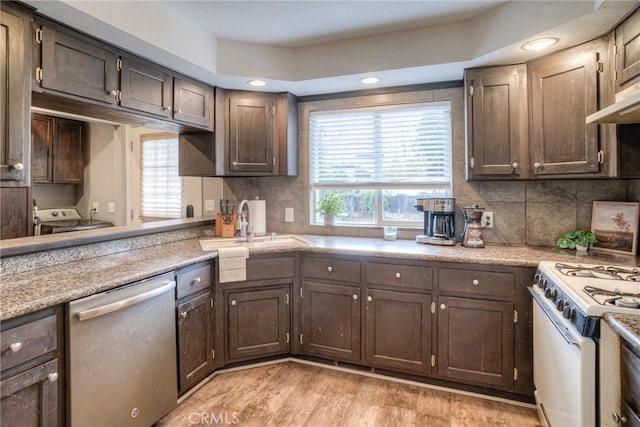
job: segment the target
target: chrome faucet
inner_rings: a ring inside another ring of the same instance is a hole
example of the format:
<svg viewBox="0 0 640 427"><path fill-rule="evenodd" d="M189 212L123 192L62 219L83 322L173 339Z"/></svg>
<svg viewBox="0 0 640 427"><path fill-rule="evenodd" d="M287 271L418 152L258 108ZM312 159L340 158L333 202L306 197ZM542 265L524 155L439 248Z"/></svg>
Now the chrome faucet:
<svg viewBox="0 0 640 427"><path fill-rule="evenodd" d="M249 206L247 199L243 199L240 203L238 209L238 218L236 224L236 229L237 231L241 230L241 221L243 209L246 204L247 214L247 219L251 218L250 217ZM252 242L254 237L253 228L251 225L247 225L247 242Z"/></svg>

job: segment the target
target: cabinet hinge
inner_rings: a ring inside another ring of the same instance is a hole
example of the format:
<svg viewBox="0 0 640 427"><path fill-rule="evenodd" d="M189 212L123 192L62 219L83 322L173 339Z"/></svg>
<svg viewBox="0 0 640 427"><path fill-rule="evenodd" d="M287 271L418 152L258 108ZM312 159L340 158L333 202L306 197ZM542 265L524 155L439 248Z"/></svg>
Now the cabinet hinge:
<svg viewBox="0 0 640 427"><path fill-rule="evenodd" d="M213 308L214 306L214 302L213 298L210 298L210 307Z"/></svg>
<svg viewBox="0 0 640 427"><path fill-rule="evenodd" d="M275 115L276 111L275 112L275 107L276 106L272 107L272 115Z"/></svg>
<svg viewBox="0 0 640 427"><path fill-rule="evenodd" d="M436 311L436 309L435 302L432 302L431 305L430 310L431 308L431 313L435 313Z"/></svg>
<svg viewBox="0 0 640 427"><path fill-rule="evenodd" d="M42 68L38 67L37 67L35 71L35 77L37 82L41 83L43 80L43 72Z"/></svg>
<svg viewBox="0 0 640 427"><path fill-rule="evenodd" d="M303 334L300 334L299 337L299 342L302 346L303 344Z"/></svg>
<svg viewBox="0 0 640 427"><path fill-rule="evenodd" d="M513 314L514 318L513 316L513 322L514 324L518 322L518 314L517 310L514 310Z"/></svg>
<svg viewBox="0 0 640 427"><path fill-rule="evenodd" d="M37 44L41 44L43 40L43 32L42 27L39 27L35 29L35 41Z"/></svg>
<svg viewBox="0 0 640 427"><path fill-rule="evenodd" d="M215 350L212 349L211 351L212 353L212 359L215 359Z"/></svg>
<svg viewBox="0 0 640 427"><path fill-rule="evenodd" d="M469 165L470 169L474 169L475 163L474 157L471 157L469 160Z"/></svg>
<svg viewBox="0 0 640 427"><path fill-rule="evenodd" d="M133 141L130 141L130 151L133 152Z"/></svg>
<svg viewBox="0 0 640 427"><path fill-rule="evenodd" d="M121 71L122 69L122 59L120 58L119 57L116 61L116 67L117 71Z"/></svg>
<svg viewBox="0 0 640 427"><path fill-rule="evenodd" d="M604 65L602 60L600 59L599 58L596 62L596 69L598 73L603 73L604 71Z"/></svg>
<svg viewBox="0 0 640 427"><path fill-rule="evenodd" d="M469 85L469 90L468 88L469 94L469 96L472 97L474 92L473 85Z"/></svg>
<svg viewBox="0 0 640 427"><path fill-rule="evenodd" d="M289 302L290 298L289 299L289 295L287 292L286 297L286 302L285 302L288 306Z"/></svg>
<svg viewBox="0 0 640 427"><path fill-rule="evenodd" d="M597 155L597 159L599 164L604 164L604 162L605 154L603 150L599 150Z"/></svg>
<svg viewBox="0 0 640 427"><path fill-rule="evenodd" d="M431 360L430 362L432 367L435 367L436 365L436 360L435 355L431 355Z"/></svg>
<svg viewBox="0 0 640 427"><path fill-rule="evenodd" d="M274 166L276 166L276 158L274 157L272 157L272 166L276 167Z"/></svg>
<svg viewBox="0 0 640 427"><path fill-rule="evenodd" d="M286 333L286 343L289 344L290 342L290 334L288 333Z"/></svg>
<svg viewBox="0 0 640 427"><path fill-rule="evenodd" d="M121 93L123 93L119 90L117 90L115 98L116 100L116 102L120 103L121 101Z"/></svg>
<svg viewBox="0 0 640 427"><path fill-rule="evenodd" d="M513 379L515 382L518 378L518 372L517 368L514 368L513 371Z"/></svg>
<svg viewBox="0 0 640 427"><path fill-rule="evenodd" d="M134 218L134 212L132 208L130 211L130 219L133 220Z"/></svg>
<svg viewBox="0 0 640 427"><path fill-rule="evenodd" d="M303 297L303 289L301 286L300 291L299 293L301 298Z"/></svg>

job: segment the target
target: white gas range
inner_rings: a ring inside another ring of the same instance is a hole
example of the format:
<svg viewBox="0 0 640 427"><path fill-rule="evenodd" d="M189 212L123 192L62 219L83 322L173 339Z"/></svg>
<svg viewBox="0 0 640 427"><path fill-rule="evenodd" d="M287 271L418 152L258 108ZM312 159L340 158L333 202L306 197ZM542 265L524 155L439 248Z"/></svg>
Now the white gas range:
<svg viewBox="0 0 640 427"><path fill-rule="evenodd" d="M611 425L611 414L616 411L617 402L614 391L618 385L616 376L617 356L617 344L607 331L606 324L600 321L604 313L610 312L640 315L640 269L635 267L569 263L541 262L534 278L535 285L530 289L534 299L534 373L535 395L542 421L551 426L582 426Z"/></svg>

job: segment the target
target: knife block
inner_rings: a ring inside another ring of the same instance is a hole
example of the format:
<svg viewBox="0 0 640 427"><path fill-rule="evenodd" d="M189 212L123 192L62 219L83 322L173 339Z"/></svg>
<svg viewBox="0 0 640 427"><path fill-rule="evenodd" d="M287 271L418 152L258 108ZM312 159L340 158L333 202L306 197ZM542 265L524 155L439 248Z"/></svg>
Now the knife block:
<svg viewBox="0 0 640 427"><path fill-rule="evenodd" d="M237 212L230 216L231 220L230 224L225 224L224 217L221 213L216 213L215 233L216 237L234 237L236 229Z"/></svg>

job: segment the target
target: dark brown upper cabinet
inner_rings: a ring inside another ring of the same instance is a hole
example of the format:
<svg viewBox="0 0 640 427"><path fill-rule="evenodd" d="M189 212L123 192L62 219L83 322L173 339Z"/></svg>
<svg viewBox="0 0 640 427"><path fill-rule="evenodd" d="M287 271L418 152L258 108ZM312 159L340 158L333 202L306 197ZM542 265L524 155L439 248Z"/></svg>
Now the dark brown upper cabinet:
<svg viewBox="0 0 640 427"><path fill-rule="evenodd" d="M194 81L176 77L175 76L173 84L173 100L174 104L173 117L174 120L213 130L214 111L214 91L213 87Z"/></svg>
<svg viewBox="0 0 640 427"><path fill-rule="evenodd" d="M53 28L43 25L36 32L36 41L41 47L41 67L36 67L36 79L42 88L49 89L108 104L115 104L119 88L117 64L118 54L116 49L83 35L60 28Z"/></svg>
<svg viewBox="0 0 640 427"><path fill-rule="evenodd" d="M83 123L76 121L35 114L32 120L32 179L33 183L78 184L83 182L84 164L82 153Z"/></svg>
<svg viewBox="0 0 640 427"><path fill-rule="evenodd" d="M615 29L616 59L616 92L624 89L636 83L640 82L640 8L637 8L634 13Z"/></svg>
<svg viewBox="0 0 640 427"><path fill-rule="evenodd" d="M0 186L15 186L24 187L29 186L29 153L30 91L31 91L29 74L30 60L30 14L23 9L9 3L3 2L0 16L0 102L2 106L0 114Z"/></svg>
<svg viewBox="0 0 640 427"><path fill-rule="evenodd" d="M530 99L529 122L530 127L531 173L535 177L559 175L588 174L597 176L601 169L605 152L600 149L598 124L585 124L585 117L599 110L599 86L608 61L607 52L607 38L602 38L531 61L528 65Z"/></svg>
<svg viewBox="0 0 640 427"><path fill-rule="evenodd" d="M526 81L526 64L508 66L465 70L465 91L467 154L467 179L521 178L527 176L527 104Z"/></svg>
<svg viewBox="0 0 640 427"><path fill-rule="evenodd" d="M129 56L122 56L119 61L120 75L120 106L167 118L172 118L172 100L173 76L162 68L148 61Z"/></svg>

